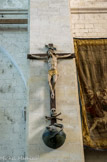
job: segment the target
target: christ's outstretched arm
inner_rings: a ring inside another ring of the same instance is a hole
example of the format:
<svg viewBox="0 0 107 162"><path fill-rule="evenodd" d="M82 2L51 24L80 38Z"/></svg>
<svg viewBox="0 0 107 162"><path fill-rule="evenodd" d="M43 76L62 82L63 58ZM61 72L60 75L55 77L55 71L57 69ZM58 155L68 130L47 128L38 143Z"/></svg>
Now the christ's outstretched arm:
<svg viewBox="0 0 107 162"><path fill-rule="evenodd" d="M71 52L70 54L61 55L57 55L56 53L57 58L66 58L72 56Z"/></svg>
<svg viewBox="0 0 107 162"><path fill-rule="evenodd" d="M40 58L44 59L48 57L46 56L40 56L31 54L30 56L33 58L40 59Z"/></svg>

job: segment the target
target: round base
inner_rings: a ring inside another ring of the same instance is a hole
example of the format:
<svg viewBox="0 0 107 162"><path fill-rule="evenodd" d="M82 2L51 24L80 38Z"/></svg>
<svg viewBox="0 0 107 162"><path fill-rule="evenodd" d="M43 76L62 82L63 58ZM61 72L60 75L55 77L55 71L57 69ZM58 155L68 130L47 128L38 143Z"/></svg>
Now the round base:
<svg viewBox="0 0 107 162"><path fill-rule="evenodd" d="M54 136L54 134L57 132L53 132L46 129L44 133L43 134L42 138L44 142L47 146L51 148L56 149L63 145L65 141L66 137L66 133L65 135L64 131L62 131L58 132L58 134Z"/></svg>

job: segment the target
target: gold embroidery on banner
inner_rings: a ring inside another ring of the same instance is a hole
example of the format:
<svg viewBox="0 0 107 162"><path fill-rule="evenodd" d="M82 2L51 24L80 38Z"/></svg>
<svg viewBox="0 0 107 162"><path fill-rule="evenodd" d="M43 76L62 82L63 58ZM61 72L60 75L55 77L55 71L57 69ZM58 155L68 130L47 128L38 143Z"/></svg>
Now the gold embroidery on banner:
<svg viewBox="0 0 107 162"><path fill-rule="evenodd" d="M78 72L78 76L80 89L80 95L82 107L82 127L83 133L84 145L97 149L107 149L107 113L105 109L104 108L105 104L107 107L107 99L106 101L107 95L107 73L106 75L107 65L107 39L81 39L77 38L79 39L74 39L74 44L76 59L76 64Z"/></svg>

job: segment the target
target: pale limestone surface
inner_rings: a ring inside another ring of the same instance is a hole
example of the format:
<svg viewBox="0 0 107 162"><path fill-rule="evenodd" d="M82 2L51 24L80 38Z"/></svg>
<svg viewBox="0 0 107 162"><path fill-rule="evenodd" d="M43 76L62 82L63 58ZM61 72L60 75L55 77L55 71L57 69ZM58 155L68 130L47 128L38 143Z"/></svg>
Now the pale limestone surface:
<svg viewBox="0 0 107 162"><path fill-rule="evenodd" d="M62 112L63 122L65 128L64 129L67 135L67 139L63 146L55 150L49 148L43 143L42 139L42 135L44 131L46 126L50 124L50 122L46 122L44 116L50 114L50 101L48 79L48 66L46 61L40 60L30 60L30 66L29 64L30 69L29 88L30 88L29 95L29 133L28 140L29 144L28 149L29 147L28 154L29 158L31 158L36 159L33 161L44 162L84 162L83 149L81 130L81 126L78 95L77 82L75 60L58 60L58 68L59 76L56 87L56 91L57 101L56 100L57 108L57 112ZM52 43L57 46L58 52L73 52L72 46L72 42L70 22L70 14L69 1L65 0L50 0L52 1L47 0L43 1L44 0L31 0L30 7L30 22L29 26L30 38L30 54L37 53L46 53L46 49L44 48L45 44ZM32 160L29 159L29 162Z"/></svg>
<svg viewBox="0 0 107 162"><path fill-rule="evenodd" d="M71 11L71 21L72 31L73 37L88 38L107 38L107 1L105 0L78 0L76 1L72 0L70 1ZM76 8L80 8L82 12L72 13L73 9L75 9ZM85 8L85 12L84 10Z"/></svg>
<svg viewBox="0 0 107 162"><path fill-rule="evenodd" d="M105 0L70 0L70 4L71 8L82 8L87 7L85 8L90 8L93 7L91 8L97 7L102 8L102 7L106 8L107 6L107 1Z"/></svg>
<svg viewBox="0 0 107 162"><path fill-rule="evenodd" d="M107 36L107 14L105 13L97 13L93 14L95 13L89 14L91 13L87 14L89 13L85 14L87 13L83 14L84 13L80 14L73 14L71 15L72 29L73 37L88 38L106 38Z"/></svg>
<svg viewBox="0 0 107 162"><path fill-rule="evenodd" d="M52 1L46 0L47 1L41 0L42 1L37 0L35 1L31 0L30 7L30 30L33 32L30 32L30 53L45 53L43 52L47 50L45 49L44 48L45 44L53 42L51 43L55 44L57 48L58 46L58 52L71 52L71 46L72 42L71 37L71 29L68 25L70 22L70 13L68 9L68 5L69 5L68 1L62 1L60 0L56 2L55 0L50 0Z"/></svg>
<svg viewBox="0 0 107 162"><path fill-rule="evenodd" d="M0 9L28 9L28 0L0 0Z"/></svg>
<svg viewBox="0 0 107 162"><path fill-rule="evenodd" d="M81 136L80 113L78 103L77 84L75 68L75 64L74 60L68 60L58 61L58 70L60 75L59 76L58 81L56 86L57 108L57 112L62 112L62 116L63 120L62 124L64 124L64 129L67 135L67 138L65 144L60 148L56 150L51 149L46 146L45 145L42 140L42 135L44 131L46 126L50 124L50 122L46 122L44 117L45 115L49 115L50 104L49 97L49 89L47 77L48 69L46 62L36 60L36 61L32 60L34 61L30 61L30 98L29 119L29 157L34 158L41 162L44 161L50 161L48 162L55 161L52 159L56 158L55 162L56 161L79 162L83 162L83 156L82 143ZM37 69L39 69L39 73L36 73ZM64 65L64 69L62 68Z"/></svg>
<svg viewBox="0 0 107 162"><path fill-rule="evenodd" d="M28 47L27 32L26 26L20 25L0 25L0 133L0 162L3 162L3 160L7 162L21 162L21 158L22 158L27 155L26 154L26 124L24 111L27 110L27 88L25 84L26 84L27 80L27 57L26 55ZM11 159L13 158L14 160Z"/></svg>

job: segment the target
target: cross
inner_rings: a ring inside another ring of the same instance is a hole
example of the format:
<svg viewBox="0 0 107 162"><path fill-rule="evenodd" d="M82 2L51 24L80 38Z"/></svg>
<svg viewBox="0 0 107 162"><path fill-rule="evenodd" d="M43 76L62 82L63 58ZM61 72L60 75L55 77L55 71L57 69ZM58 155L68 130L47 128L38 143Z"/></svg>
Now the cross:
<svg viewBox="0 0 107 162"><path fill-rule="evenodd" d="M57 120L63 120L57 117L62 113L57 114L56 111L56 102L55 87L57 79L59 74L58 75L57 64L57 59L71 59L75 58L75 54L73 53L58 53L54 52L56 51L56 48L52 45L54 44L49 44L44 46L47 48L47 53L45 54L28 54L27 57L29 59L34 59L45 60L43 59L47 60L49 70L48 71L48 81L50 89L50 105L51 113L51 117L47 117L46 115L46 119L51 120L51 125L55 124Z"/></svg>

